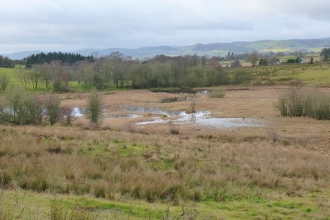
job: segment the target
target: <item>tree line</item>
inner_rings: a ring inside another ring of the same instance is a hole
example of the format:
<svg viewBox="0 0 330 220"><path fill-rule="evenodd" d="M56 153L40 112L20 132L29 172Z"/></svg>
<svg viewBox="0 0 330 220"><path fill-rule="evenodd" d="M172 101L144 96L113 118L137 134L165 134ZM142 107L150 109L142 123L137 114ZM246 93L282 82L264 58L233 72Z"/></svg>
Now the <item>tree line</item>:
<svg viewBox="0 0 330 220"><path fill-rule="evenodd" d="M42 64L46 62L48 62L48 63L55 60L61 61L62 63L66 63L70 65L78 61L81 61L86 59L90 61L92 61L94 60L93 56L88 56L86 57L79 54L70 53L54 52L50 52L46 54L42 52L43 53L35 54L31 55L24 59L23 60L25 63L27 67L32 67L32 65L38 64Z"/></svg>
<svg viewBox="0 0 330 220"><path fill-rule="evenodd" d="M205 56L190 55L173 57L163 55L159 55L149 60L141 62L119 52L113 52L105 57L101 57L93 60L87 59L77 61L71 65L59 60L55 60L41 64L34 64L31 69L16 69L16 77L25 89L40 89L40 81L44 82L46 89L52 89L57 92L65 92L69 90L69 82L75 81L82 87L90 88L94 87L97 89L105 89L110 87L144 89L164 87L189 87L210 86L223 85L228 84L229 80L228 75L223 70L218 57L214 57L208 58Z"/></svg>
<svg viewBox="0 0 330 220"><path fill-rule="evenodd" d="M2 67L11 68L15 66L15 61L12 60L7 57L5 57L1 55L0 56L0 67Z"/></svg>
<svg viewBox="0 0 330 220"><path fill-rule="evenodd" d="M56 92L66 92L70 90L70 82L77 82L79 86L89 89L93 87L100 90L112 87L142 89L175 87L177 88L190 87L217 86L231 84L235 84L235 79L243 78L236 73L241 71L238 69L233 75L233 71L226 71L220 63L223 58L214 56L212 57L193 55L177 56L158 55L151 59L143 61L137 60L133 60L131 57L119 52L113 52L107 56L96 58L64 53L53 53L33 55L25 59L31 63L36 62L28 69L16 69L16 77L26 90L31 89L39 89L42 81L47 90L51 89ZM246 61L251 62L252 66L261 65L272 65L278 62L277 54L262 54L255 51L244 55ZM225 67L237 68L242 66L237 58ZM0 79L1 90L5 90L8 79ZM328 59L329 48L322 49L321 55ZM60 58L63 60L52 60ZM228 53L231 57L233 53Z"/></svg>

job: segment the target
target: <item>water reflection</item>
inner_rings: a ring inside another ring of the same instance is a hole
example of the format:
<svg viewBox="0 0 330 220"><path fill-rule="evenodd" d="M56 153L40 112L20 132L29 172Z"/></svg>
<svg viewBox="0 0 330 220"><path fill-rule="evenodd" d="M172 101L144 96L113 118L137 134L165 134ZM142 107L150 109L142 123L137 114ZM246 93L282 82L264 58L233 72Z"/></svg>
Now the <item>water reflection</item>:
<svg viewBox="0 0 330 220"><path fill-rule="evenodd" d="M73 116L80 117L84 116L85 114L86 109L85 108L77 107L73 107L72 114Z"/></svg>
<svg viewBox="0 0 330 220"><path fill-rule="evenodd" d="M130 106L123 109L126 111L133 112L150 113L154 114L165 115L169 117L172 116L177 116L181 113L180 112L174 111L165 110L157 108L146 107Z"/></svg>
<svg viewBox="0 0 330 220"><path fill-rule="evenodd" d="M143 117L144 113L148 113L161 116L156 116L152 117L152 120L140 122L136 123L139 125L145 125L150 124L172 122L170 123L178 124L196 126L207 127L221 129L233 128L242 127L246 127L263 126L263 124L260 120L248 118L217 118L211 117L211 111L198 111L195 113L187 113L183 111L172 111L156 108L132 106L123 109L126 111L131 113L130 114L116 115L105 115L106 117L111 118L127 118L129 119ZM86 108L73 107L73 116L81 117L85 114ZM165 114L168 117L164 117ZM143 114L138 114L142 112Z"/></svg>
<svg viewBox="0 0 330 220"><path fill-rule="evenodd" d="M260 120L253 119L249 118L215 118L210 116L212 112L208 111L199 111L195 113L188 114L184 111L178 112L162 110L154 108L149 108L137 107L135 108L130 108L130 112L134 110L141 112L155 113L169 116L179 116L179 118L172 120L168 119L164 119L160 117L153 117L153 120L141 122L136 123L139 125L144 125L158 123L164 123L170 121L175 124L192 125L197 126L210 127L220 129L233 128L240 127L244 127L263 126Z"/></svg>

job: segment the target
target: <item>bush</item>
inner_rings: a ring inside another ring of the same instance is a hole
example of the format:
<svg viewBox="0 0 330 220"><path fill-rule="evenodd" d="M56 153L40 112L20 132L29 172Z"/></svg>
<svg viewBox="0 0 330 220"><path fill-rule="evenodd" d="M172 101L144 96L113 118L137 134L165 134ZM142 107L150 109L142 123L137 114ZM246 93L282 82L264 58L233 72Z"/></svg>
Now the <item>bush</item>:
<svg viewBox="0 0 330 220"><path fill-rule="evenodd" d="M57 95L53 95L47 96L44 100L40 100L38 97L28 93L24 90L19 88L14 88L13 90L6 92L4 99L0 103L0 123L5 123L19 125L38 125L47 119L50 123L52 125L58 122L62 118L67 116L61 114L60 104L61 100ZM70 117L68 120L72 120Z"/></svg>
<svg viewBox="0 0 330 220"><path fill-rule="evenodd" d="M87 102L86 111L86 115L90 122L94 124L98 124L101 122L102 116L102 110L103 104L99 95L97 91L95 90L93 90L90 95Z"/></svg>
<svg viewBox="0 0 330 220"><path fill-rule="evenodd" d="M19 125L38 124L42 122L43 107L41 102L37 100L35 96L32 96L26 93L27 92L20 88L16 88L6 93L5 98L1 103L0 114L0 121L3 123L7 123Z"/></svg>
<svg viewBox="0 0 330 220"><path fill-rule="evenodd" d="M241 70L241 69L237 69L239 70L232 72L232 78L231 83L234 85L245 84L249 84L251 80L251 73L244 71Z"/></svg>
<svg viewBox="0 0 330 220"><path fill-rule="evenodd" d="M61 107L60 112L60 116L62 120L62 123L66 125L70 125L74 119L74 108L70 106L63 106L65 107Z"/></svg>
<svg viewBox="0 0 330 220"><path fill-rule="evenodd" d="M294 88L288 91L281 96L278 101L277 107L279 110L282 116L298 117L302 116L315 118L321 120L321 119L330 120L330 97L324 93Z"/></svg>
<svg viewBox="0 0 330 220"><path fill-rule="evenodd" d="M53 125L59 121L61 117L61 113L60 102L61 102L60 98L56 95L51 95L47 97L45 103L45 112L46 116L48 119L51 125Z"/></svg>

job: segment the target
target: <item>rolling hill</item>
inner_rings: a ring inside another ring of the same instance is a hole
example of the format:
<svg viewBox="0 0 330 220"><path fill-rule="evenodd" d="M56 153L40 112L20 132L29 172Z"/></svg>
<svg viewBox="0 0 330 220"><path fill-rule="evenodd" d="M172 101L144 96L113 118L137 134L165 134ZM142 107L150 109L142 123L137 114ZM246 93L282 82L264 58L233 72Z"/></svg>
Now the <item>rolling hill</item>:
<svg viewBox="0 0 330 220"><path fill-rule="evenodd" d="M89 55L100 56L106 56L113 52L118 51L134 58L150 58L160 54L163 54L173 56L192 54L215 56L223 56L230 52L238 54L241 53L254 51L265 52L292 52L297 50L302 51L311 52L313 51L318 52L323 48L330 47L330 36L329 38L317 39L303 39L281 40L265 40L249 42L241 41L243 42L221 43L215 43L205 44L199 43L194 45L177 47L164 46L154 47L144 47L135 49L119 48L109 48L105 49L91 48L87 48L74 51L65 51L68 52L79 53L85 56ZM22 59L39 51L27 51L23 52L10 54L1 54L15 60L18 59Z"/></svg>

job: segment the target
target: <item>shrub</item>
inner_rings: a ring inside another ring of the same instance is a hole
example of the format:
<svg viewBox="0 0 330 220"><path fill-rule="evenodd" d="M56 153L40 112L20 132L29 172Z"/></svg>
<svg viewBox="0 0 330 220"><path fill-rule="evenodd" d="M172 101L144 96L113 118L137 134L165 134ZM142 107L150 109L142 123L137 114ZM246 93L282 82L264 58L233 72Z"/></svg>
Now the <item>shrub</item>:
<svg viewBox="0 0 330 220"><path fill-rule="evenodd" d="M26 91L19 88L15 88L5 94L5 99L1 101L0 106L0 122L18 125L39 125L44 121L45 117L50 123L52 125L58 122L62 118L61 110L60 105L61 100L57 95L53 95L47 96L44 100L40 100L38 97L28 93ZM67 117L68 113L62 117L64 117ZM67 120L71 120L71 118L67 118Z"/></svg>
<svg viewBox="0 0 330 220"><path fill-rule="evenodd" d="M42 120L43 107L41 102L37 100L35 96L32 96L26 93L27 92L20 88L15 88L7 93L6 92L5 98L2 102L0 112L0 121L4 123L16 124L17 125L40 124Z"/></svg>
<svg viewBox="0 0 330 220"><path fill-rule="evenodd" d="M61 117L61 112L60 103L61 101L58 95L51 95L47 97L45 103L45 113L47 118L48 116L48 119L51 125L53 125L59 121Z"/></svg>
<svg viewBox="0 0 330 220"><path fill-rule="evenodd" d="M70 106L65 106L60 108L60 116L62 120L62 123L66 125L70 125L74 119L74 108Z"/></svg>
<svg viewBox="0 0 330 220"><path fill-rule="evenodd" d="M103 104L99 95L97 91L95 90L93 90L90 95L87 101L86 111L86 115L90 122L94 124L98 124L101 122L102 116L102 108Z"/></svg>
<svg viewBox="0 0 330 220"><path fill-rule="evenodd" d="M190 106L189 110L186 111L187 114L191 113L195 113L196 111L196 97L194 94L192 97L191 95L190 102Z"/></svg>
<svg viewBox="0 0 330 220"><path fill-rule="evenodd" d="M249 84L251 80L251 73L249 72L244 71L240 69L237 70L232 72L232 78L231 83L234 85L245 84Z"/></svg>

